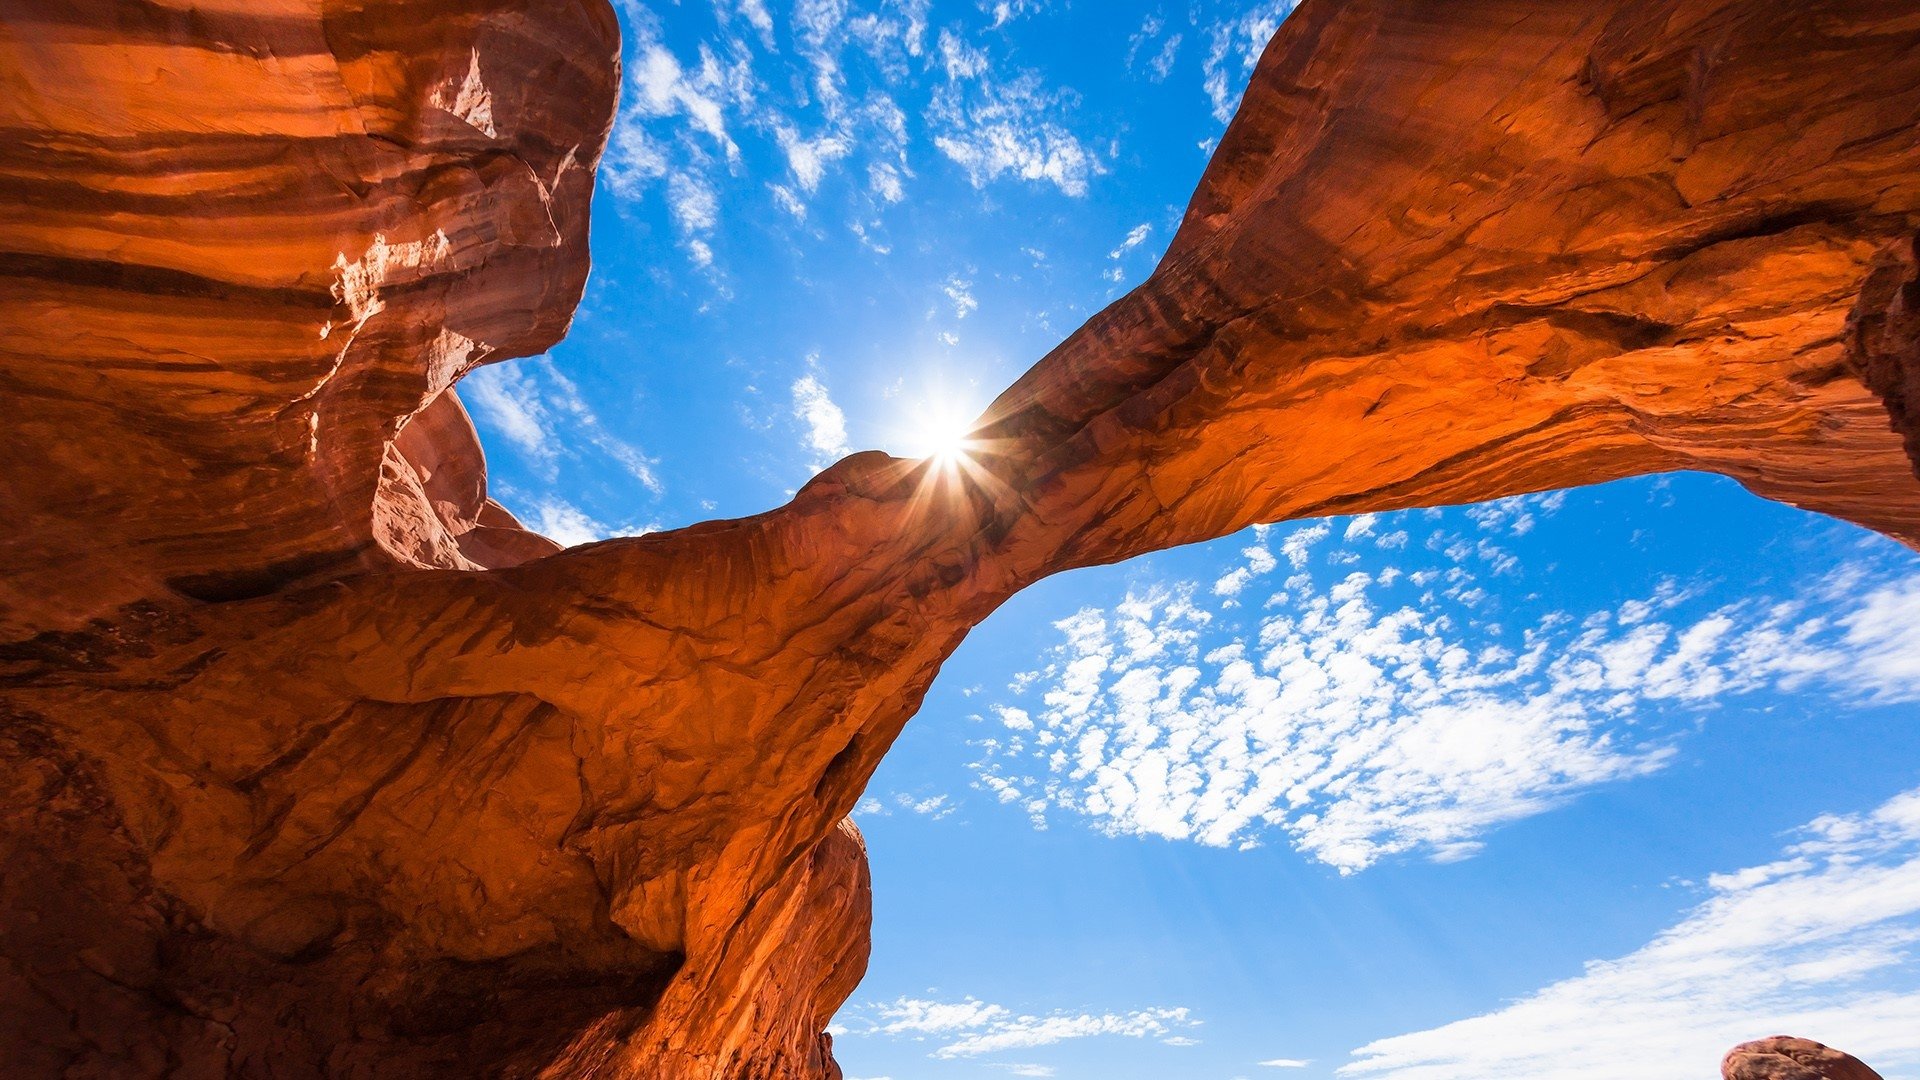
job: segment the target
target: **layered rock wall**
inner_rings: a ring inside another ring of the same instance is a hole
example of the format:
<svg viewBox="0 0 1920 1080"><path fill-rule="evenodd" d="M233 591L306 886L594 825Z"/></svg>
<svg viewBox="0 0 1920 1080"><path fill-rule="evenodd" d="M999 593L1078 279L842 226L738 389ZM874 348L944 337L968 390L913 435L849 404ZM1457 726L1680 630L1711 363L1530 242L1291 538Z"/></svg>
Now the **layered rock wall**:
<svg viewBox="0 0 1920 1080"><path fill-rule="evenodd" d="M1781 4L1731 0L1310 0L1282 27L1155 275L1059 346L991 406L960 468L859 453L824 472L778 511L557 553L487 500L477 441L450 387L472 365L542 350L563 332L585 276L588 195L617 92L616 25L602 0L241 4L0 0L0 320L0 376L17 420L0 487L9 522L0 588L5 714L0 739L0 1061L11 1075L589 1075L664 1078L833 1076L825 1023L865 966L865 853L842 817L964 633L1016 590L1048 574L1292 517L1474 500L1672 468L1722 471L1761 493L1920 541L1920 484L1905 446L1915 357L1912 242L1920 223L1920 23L1905 0Z"/></svg>

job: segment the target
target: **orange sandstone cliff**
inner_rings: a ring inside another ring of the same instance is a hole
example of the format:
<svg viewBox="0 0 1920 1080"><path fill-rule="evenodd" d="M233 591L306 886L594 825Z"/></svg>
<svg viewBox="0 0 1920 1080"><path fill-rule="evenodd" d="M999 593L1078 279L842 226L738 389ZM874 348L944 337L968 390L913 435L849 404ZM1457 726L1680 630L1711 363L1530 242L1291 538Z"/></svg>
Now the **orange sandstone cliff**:
<svg viewBox="0 0 1920 1080"><path fill-rule="evenodd" d="M1009 387L981 421L972 460L956 472L867 452L845 459L772 513L558 552L488 499L479 445L451 387L474 366L538 352L562 336L583 284L592 175L618 97L617 24L603 0L0 0L0 371L11 426L0 474L0 1071L9 1076L533 1076L817 1078L838 1076L823 1027L864 969L869 898L862 842L843 817L950 651L995 605L1040 576L1287 518L1473 500L1660 470L1711 469L1766 495L1920 542L1920 282L1920 21L1910 0L1308 0L1270 46L1159 270Z"/></svg>

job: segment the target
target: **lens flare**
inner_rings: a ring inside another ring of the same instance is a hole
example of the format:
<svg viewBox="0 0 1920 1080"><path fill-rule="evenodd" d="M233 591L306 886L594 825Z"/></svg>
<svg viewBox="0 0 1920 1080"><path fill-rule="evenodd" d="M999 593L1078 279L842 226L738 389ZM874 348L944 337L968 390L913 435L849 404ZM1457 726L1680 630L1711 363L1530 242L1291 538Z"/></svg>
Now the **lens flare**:
<svg viewBox="0 0 1920 1080"><path fill-rule="evenodd" d="M952 401L933 401L909 410L900 446L907 456L931 460L944 466L955 465L966 459L973 448L971 433L975 417L972 410Z"/></svg>

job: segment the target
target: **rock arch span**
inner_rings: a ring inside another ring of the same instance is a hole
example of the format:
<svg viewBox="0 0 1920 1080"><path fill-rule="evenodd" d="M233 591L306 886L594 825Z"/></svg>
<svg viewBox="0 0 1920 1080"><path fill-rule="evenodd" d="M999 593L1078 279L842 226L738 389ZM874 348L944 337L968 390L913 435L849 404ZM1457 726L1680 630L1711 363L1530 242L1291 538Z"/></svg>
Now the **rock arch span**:
<svg viewBox="0 0 1920 1080"><path fill-rule="evenodd" d="M996 605L1040 576L1287 518L1474 500L1674 468L1720 471L1760 493L1920 542L1915 237L1920 225L1920 24L1906 0L1621 0L1575 5L1539 0L1308 0L1270 46L1159 270L1044 358L982 417L973 461L956 474L871 453L848 457L769 514L556 552L487 498L478 442L449 388L472 366L539 352L562 336L585 278L588 198L618 92L617 26L604 0L460 0L194 5L178 0L0 0L0 277L0 371L15 418L0 483L7 514L0 781L0 1055L10 1074L835 1076L824 1025L865 967L865 853L844 815L951 650Z"/></svg>

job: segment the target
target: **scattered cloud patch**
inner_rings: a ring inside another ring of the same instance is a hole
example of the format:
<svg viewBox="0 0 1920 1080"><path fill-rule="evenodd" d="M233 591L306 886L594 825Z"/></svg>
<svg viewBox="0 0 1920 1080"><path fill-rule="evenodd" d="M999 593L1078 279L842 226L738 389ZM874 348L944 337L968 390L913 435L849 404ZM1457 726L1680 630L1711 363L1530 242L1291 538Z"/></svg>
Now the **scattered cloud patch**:
<svg viewBox="0 0 1920 1080"><path fill-rule="evenodd" d="M978 785L1042 824L1053 810L1082 816L1102 831L1248 848L1276 837L1345 874L1407 852L1445 861L1469 856L1502 824L1542 813L1589 789L1663 769L1704 711L1742 694L1810 688L1848 700L1920 701L1920 582L1847 568L1790 595L1712 602L1711 590L1667 582L1611 608L1570 614L1510 589L1497 604L1482 579L1516 573L1514 556L1488 540L1438 532L1423 552L1372 572L1348 568L1358 557L1349 547L1404 534L1408 514L1296 527L1276 539L1257 531L1241 562L1204 588L1190 580L1141 585L1111 608L1087 607L1055 625L1062 638L1041 667L1020 674L990 713L1004 730L979 743ZM1535 498L1479 514L1480 528L1507 535L1559 505ZM1251 603L1249 590L1285 565L1293 574ZM1328 545L1337 527L1347 541Z"/></svg>
<svg viewBox="0 0 1920 1080"><path fill-rule="evenodd" d="M1147 75L1155 83L1163 82L1170 75L1185 36L1178 32L1162 37L1167 25L1160 13L1152 13L1145 18L1139 30L1129 37L1126 65L1130 72L1139 72L1143 56Z"/></svg>
<svg viewBox="0 0 1920 1080"><path fill-rule="evenodd" d="M1153 1008L1124 1012L1084 1012L1058 1011L1042 1014L1016 1013L1008 1008L969 997L955 1003L905 997L856 1007L846 1022L849 1036L909 1037L935 1043L930 1056L937 1059L959 1059L1052 1045L1067 1041L1101 1037L1168 1040L1199 1025L1186 1008ZM1036 1068L1007 1064L1000 1068ZM1014 1072L1018 1075L1048 1075L1042 1073Z"/></svg>
<svg viewBox="0 0 1920 1080"><path fill-rule="evenodd" d="M972 282L954 275L949 277L943 285L942 290L952 305L956 319L963 319L978 309L978 302L972 292Z"/></svg>
<svg viewBox="0 0 1920 1080"><path fill-rule="evenodd" d="M714 247L758 212L736 217L727 208L739 198L770 193L776 205L798 220L823 197L843 203L835 213L862 240L889 208L906 202L922 155L958 163L976 189L1005 178L1047 185L1075 197L1104 167L1074 127L1075 94L1049 86L1038 71L1010 66L1009 24L1046 6L1039 0L996 0L978 5L985 19L955 21L936 32L929 27L931 0L799 0L787 10L760 0L715 0L711 5L660 10L634 0L620 0L628 30L622 103L600 174L610 190L631 208L659 192L667 219L687 259L719 276ZM784 164L786 177L774 185L762 163L771 155ZM851 182L835 187L831 179L843 169Z"/></svg>
<svg viewBox="0 0 1920 1080"><path fill-rule="evenodd" d="M939 38L947 83L935 89L928 112L935 148L964 169L975 188L1004 177L1054 185L1067 196L1085 196L1090 179L1105 172L1104 166L1067 125L1065 117L1077 101L1069 92L1047 90L1036 72L1026 71L1007 79L996 76L983 54L947 31Z"/></svg>
<svg viewBox="0 0 1920 1080"><path fill-rule="evenodd" d="M980 0L979 8L990 15L992 29L999 29L1014 19L1044 10L1049 5L1049 0Z"/></svg>

